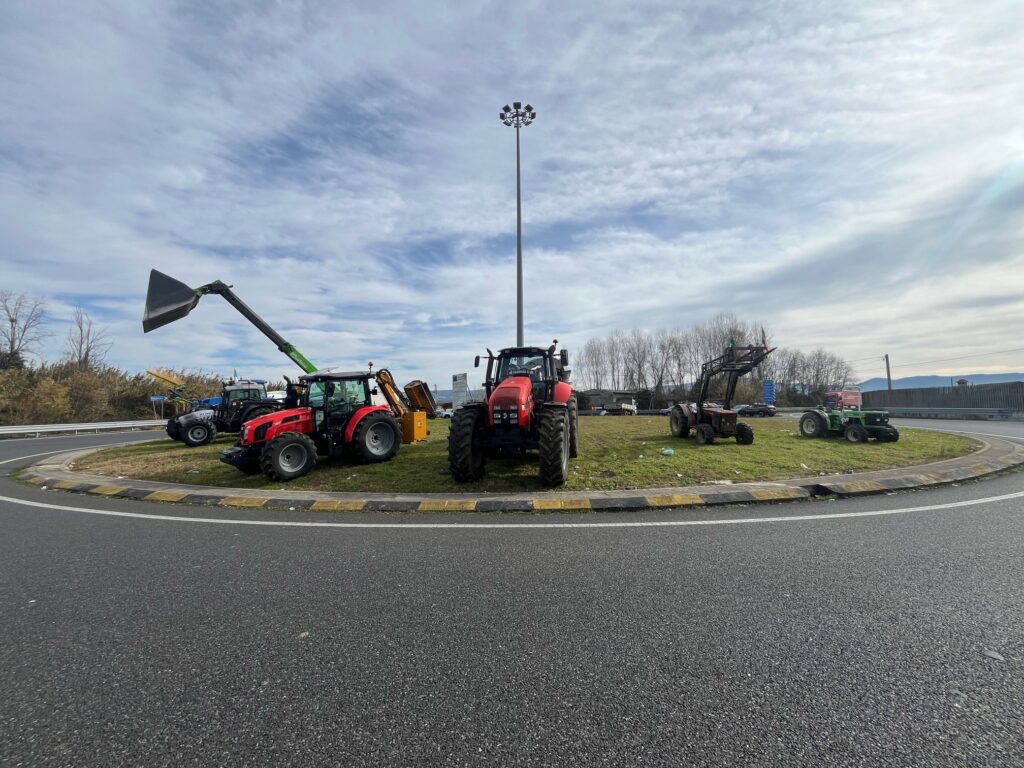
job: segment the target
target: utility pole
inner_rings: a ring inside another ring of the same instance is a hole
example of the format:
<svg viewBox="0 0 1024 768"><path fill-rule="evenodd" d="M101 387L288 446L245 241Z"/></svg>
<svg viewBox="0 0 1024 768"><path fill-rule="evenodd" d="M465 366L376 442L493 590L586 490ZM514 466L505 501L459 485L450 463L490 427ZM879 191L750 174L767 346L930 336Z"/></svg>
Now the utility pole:
<svg viewBox="0 0 1024 768"><path fill-rule="evenodd" d="M537 116L530 103L523 107L521 102L516 101L512 106L505 105L499 114L499 118L505 125L516 129L516 171L517 193L517 346L523 346L524 342L523 321L523 281L522 258L522 225L521 202L520 149L520 128L530 125Z"/></svg>
<svg viewBox="0 0 1024 768"><path fill-rule="evenodd" d="M887 352L884 356L886 366L886 370L887 386L889 394L893 393L892 392L892 383L890 365L889 355Z"/></svg>

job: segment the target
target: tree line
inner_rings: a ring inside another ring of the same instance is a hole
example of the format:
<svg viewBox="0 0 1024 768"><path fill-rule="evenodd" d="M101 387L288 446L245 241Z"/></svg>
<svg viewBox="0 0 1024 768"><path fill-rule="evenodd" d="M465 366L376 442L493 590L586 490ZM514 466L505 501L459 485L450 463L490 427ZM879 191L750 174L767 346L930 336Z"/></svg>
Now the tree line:
<svg viewBox="0 0 1024 768"><path fill-rule="evenodd" d="M637 391L641 408L659 408L670 402L693 398L702 364L719 356L730 345L772 344L772 334L759 323L742 321L731 313L721 313L707 323L676 329L615 331L605 337L589 339L576 356L573 376L580 390L603 389ZM780 347L767 357L760 367L741 380L736 393L736 402L761 401L762 383L765 379L775 381L776 399L779 405L803 406L818 402L826 390L851 384L853 372L851 366L839 356L820 348L808 353ZM724 386L724 376L712 388L712 398L721 397Z"/></svg>
<svg viewBox="0 0 1024 768"><path fill-rule="evenodd" d="M112 344L105 329L95 324L86 312L78 306L67 329L62 359L50 364L39 358L39 348L53 333L45 300L0 290L0 425L90 422L153 417L150 395L163 391L146 374L134 374L106 364L106 356ZM196 371L174 371L175 375L184 380L188 396L200 398L219 393L221 381L217 376Z"/></svg>

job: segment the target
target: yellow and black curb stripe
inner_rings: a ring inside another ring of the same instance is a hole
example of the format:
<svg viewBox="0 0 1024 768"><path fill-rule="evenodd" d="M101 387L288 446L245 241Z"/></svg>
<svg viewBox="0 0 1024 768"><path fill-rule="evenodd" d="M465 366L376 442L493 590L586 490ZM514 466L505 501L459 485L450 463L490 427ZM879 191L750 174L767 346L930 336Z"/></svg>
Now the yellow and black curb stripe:
<svg viewBox="0 0 1024 768"><path fill-rule="evenodd" d="M983 461L974 460L932 471L922 466L915 472L910 467L907 474L876 479L827 477L803 486L781 484L768 488L750 488L723 486L721 490L710 491L662 489L628 495L586 495L552 494L535 497L493 498L389 498L374 497L364 499L298 498L195 492L190 488L181 490L136 488L112 482L98 484L62 478L50 478L31 469L21 476L21 480L37 486L107 497L236 509L293 510L352 512L451 512L503 513L615 511L680 508L712 505L766 503L795 500L824 495L850 496L882 493L970 480L1022 465L1021 455L1016 452L1003 458Z"/></svg>
<svg viewBox="0 0 1024 768"><path fill-rule="evenodd" d="M113 484L79 483L32 474L22 478L34 485L73 492L139 500L228 508L360 512L370 511L393 512L475 512L496 513L519 512L555 512L616 511L794 500L807 498L810 494L806 489L793 487L747 490L726 490L710 493L687 493L620 496L544 496L535 498L401 499L299 499L283 497L203 493L192 493L188 491L143 489Z"/></svg>

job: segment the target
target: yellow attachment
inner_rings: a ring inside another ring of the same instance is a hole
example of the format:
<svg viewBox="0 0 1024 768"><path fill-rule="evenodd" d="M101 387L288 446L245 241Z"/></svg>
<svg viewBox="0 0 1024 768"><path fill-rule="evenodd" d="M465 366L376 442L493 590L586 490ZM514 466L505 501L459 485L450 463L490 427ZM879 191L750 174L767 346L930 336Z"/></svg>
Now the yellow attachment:
<svg viewBox="0 0 1024 768"><path fill-rule="evenodd" d="M166 369L147 369L147 374L156 380L169 386L174 387L182 386L185 382Z"/></svg>
<svg viewBox="0 0 1024 768"><path fill-rule="evenodd" d="M426 414L422 412L407 411L400 416L400 421L402 433L402 439L404 443L415 443L426 439L427 435L427 423Z"/></svg>

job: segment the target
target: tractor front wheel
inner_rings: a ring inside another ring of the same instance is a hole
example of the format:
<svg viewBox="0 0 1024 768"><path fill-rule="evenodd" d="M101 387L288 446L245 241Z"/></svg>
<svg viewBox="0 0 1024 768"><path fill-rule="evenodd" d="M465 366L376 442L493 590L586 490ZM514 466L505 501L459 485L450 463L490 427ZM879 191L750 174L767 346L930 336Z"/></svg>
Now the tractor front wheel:
<svg viewBox="0 0 1024 768"><path fill-rule="evenodd" d="M389 460L397 454L401 443L401 433L396 420L391 414L380 411L368 414L360 421L353 434L352 447L355 453L363 463L377 463Z"/></svg>
<svg viewBox="0 0 1024 768"><path fill-rule="evenodd" d="M744 423L737 424L736 441L738 444L747 445L753 444L754 440L754 433L752 428L748 425Z"/></svg>
<svg viewBox="0 0 1024 768"><path fill-rule="evenodd" d="M568 421L566 412L560 409L546 408L539 413L539 453L541 481L549 487L564 484L568 477L569 441Z"/></svg>
<svg viewBox="0 0 1024 768"><path fill-rule="evenodd" d="M689 436L689 420L682 408L677 406L670 409L669 418L670 430L673 436L681 438L685 438Z"/></svg>
<svg viewBox="0 0 1024 768"><path fill-rule="evenodd" d="M800 432L804 437L813 438L824 437L826 431L826 427L824 419L820 414L812 411L806 413L801 417L799 425Z"/></svg>
<svg viewBox="0 0 1024 768"><path fill-rule="evenodd" d="M577 458L579 446L578 421L578 408L575 394L568 399L568 418L569 440L569 458Z"/></svg>
<svg viewBox="0 0 1024 768"><path fill-rule="evenodd" d="M188 425L182 432L182 440L188 447L199 447L210 443L214 438L217 431L212 422L204 420Z"/></svg>
<svg viewBox="0 0 1024 768"><path fill-rule="evenodd" d="M176 417L169 419L166 426L166 434L172 439L178 441L182 441L181 426Z"/></svg>
<svg viewBox="0 0 1024 768"><path fill-rule="evenodd" d="M846 426L844 434L846 440L851 443L863 443L868 441L869 437L868 431L861 424L853 423Z"/></svg>
<svg viewBox="0 0 1024 768"><path fill-rule="evenodd" d="M714 428L708 424L698 424L695 430L697 445L704 445L713 444L715 436Z"/></svg>
<svg viewBox="0 0 1024 768"><path fill-rule="evenodd" d="M467 482L480 479L486 473L486 456L483 437L487 422L487 416L484 408L472 407L461 407L452 414L448 443L448 456L449 470L452 478L458 482Z"/></svg>
<svg viewBox="0 0 1024 768"><path fill-rule="evenodd" d="M315 466L317 451L315 443L308 435L297 432L286 432L272 439L263 449L260 462L263 473L270 481L288 481L308 474Z"/></svg>

